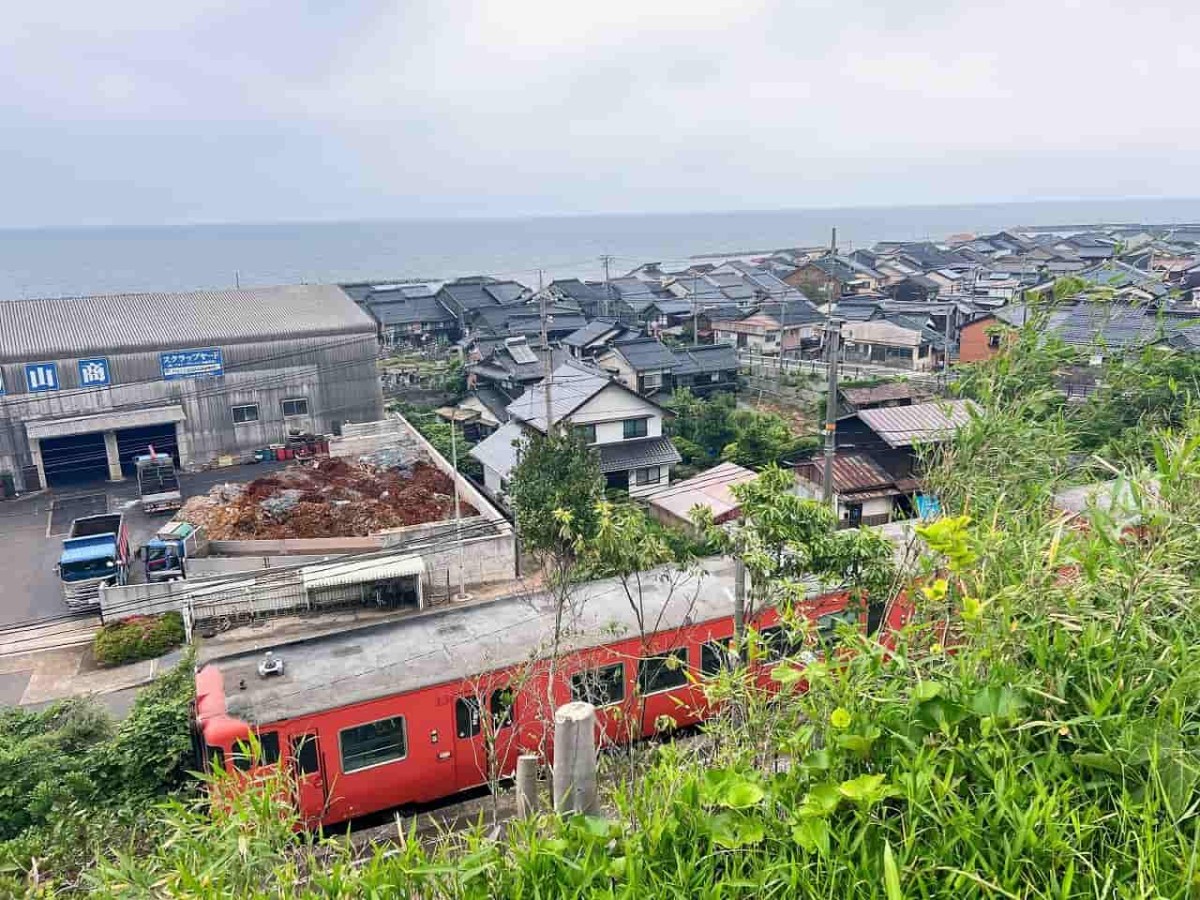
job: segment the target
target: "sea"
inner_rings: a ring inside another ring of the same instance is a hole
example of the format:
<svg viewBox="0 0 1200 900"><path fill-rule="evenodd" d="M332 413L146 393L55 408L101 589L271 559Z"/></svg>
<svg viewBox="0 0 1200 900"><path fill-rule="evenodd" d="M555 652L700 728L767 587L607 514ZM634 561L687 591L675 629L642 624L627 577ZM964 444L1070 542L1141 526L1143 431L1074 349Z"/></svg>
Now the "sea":
<svg viewBox="0 0 1200 900"><path fill-rule="evenodd" d="M1156 198L1012 203L578 216L197 224L147 227L0 229L0 299L72 296L132 292L166 292L291 283L438 281L472 274L514 279L530 286L559 277L599 278L603 271L601 256L608 255L613 276L650 261L680 267L705 256L758 254L778 248L826 245L836 227L840 249L848 250L886 240L943 239L951 234L1021 227L1140 223L1200 223L1200 198Z"/></svg>

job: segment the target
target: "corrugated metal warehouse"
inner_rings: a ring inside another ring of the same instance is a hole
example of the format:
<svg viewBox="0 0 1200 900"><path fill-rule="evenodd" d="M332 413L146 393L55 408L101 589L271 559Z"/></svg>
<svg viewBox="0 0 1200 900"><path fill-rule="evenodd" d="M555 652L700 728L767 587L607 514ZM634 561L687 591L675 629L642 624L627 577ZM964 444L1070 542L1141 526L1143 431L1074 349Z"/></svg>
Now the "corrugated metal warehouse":
<svg viewBox="0 0 1200 900"><path fill-rule="evenodd" d="M153 445L158 452L170 452L184 469L199 467L222 455L241 455L284 440L289 430L338 433L342 423L378 420L383 414L382 396L376 369L377 324L335 285L301 285L250 289L0 301L0 495L10 485L20 490L130 475L133 457Z"/></svg>

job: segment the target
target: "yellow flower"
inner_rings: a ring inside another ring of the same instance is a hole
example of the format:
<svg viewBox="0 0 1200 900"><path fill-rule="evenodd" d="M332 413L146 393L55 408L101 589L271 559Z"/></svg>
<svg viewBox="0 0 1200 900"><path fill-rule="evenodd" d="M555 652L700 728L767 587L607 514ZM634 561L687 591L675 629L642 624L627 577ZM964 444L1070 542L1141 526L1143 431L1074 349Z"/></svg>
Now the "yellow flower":
<svg viewBox="0 0 1200 900"><path fill-rule="evenodd" d="M851 723L851 714L844 708L838 707L832 713L830 717L830 723L834 728L843 729L847 728Z"/></svg>

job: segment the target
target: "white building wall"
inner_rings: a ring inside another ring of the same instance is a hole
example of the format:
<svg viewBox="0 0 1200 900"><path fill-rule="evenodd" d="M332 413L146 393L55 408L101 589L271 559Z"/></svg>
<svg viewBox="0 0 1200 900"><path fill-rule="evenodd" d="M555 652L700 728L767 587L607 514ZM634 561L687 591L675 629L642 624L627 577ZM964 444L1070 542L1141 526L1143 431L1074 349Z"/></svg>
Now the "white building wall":
<svg viewBox="0 0 1200 900"><path fill-rule="evenodd" d="M575 425L596 424L597 444L624 441L622 422L626 419L648 417L647 437L657 437L662 435L662 416L658 407L624 390L610 385L570 415L570 422Z"/></svg>

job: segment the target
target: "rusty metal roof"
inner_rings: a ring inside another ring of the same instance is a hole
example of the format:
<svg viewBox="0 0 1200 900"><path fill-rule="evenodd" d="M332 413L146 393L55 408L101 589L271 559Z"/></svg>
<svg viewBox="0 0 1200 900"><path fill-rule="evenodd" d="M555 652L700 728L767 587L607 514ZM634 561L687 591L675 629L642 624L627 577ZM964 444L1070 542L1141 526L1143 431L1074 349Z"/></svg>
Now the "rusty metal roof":
<svg viewBox="0 0 1200 900"><path fill-rule="evenodd" d="M893 487L894 483L893 477L868 455L861 453L839 453L834 457L833 470L834 491L839 494L855 493ZM799 463L796 467L797 475L815 483L822 483L824 475L824 460L819 457Z"/></svg>
<svg viewBox="0 0 1200 900"><path fill-rule="evenodd" d="M841 392L844 399L858 409L881 403L899 400L923 400L932 395L930 390L909 380L903 380L869 387L843 388Z"/></svg>

